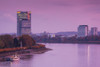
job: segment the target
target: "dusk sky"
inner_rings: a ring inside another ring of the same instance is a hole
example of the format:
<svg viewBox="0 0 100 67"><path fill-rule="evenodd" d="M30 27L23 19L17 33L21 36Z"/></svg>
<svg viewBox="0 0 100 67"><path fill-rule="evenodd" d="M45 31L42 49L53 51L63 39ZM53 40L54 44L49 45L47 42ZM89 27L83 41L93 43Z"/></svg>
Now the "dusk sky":
<svg viewBox="0 0 100 67"><path fill-rule="evenodd" d="M99 32L100 30L100 0L0 0L0 33L16 33L17 29L17 11L31 11L32 16L31 20L32 18L32 26L31 24L32 28L32 33L38 33L46 31L52 33L64 31L66 32L67 31L77 31L77 27L80 25L84 25L84 24L89 26L89 28L92 27L98 27Z"/></svg>

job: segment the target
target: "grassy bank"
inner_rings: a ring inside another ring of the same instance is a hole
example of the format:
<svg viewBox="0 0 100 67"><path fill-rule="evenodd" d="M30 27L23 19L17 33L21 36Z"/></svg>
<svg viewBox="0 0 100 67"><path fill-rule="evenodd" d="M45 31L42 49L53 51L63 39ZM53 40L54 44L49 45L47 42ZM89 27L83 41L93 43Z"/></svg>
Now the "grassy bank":
<svg viewBox="0 0 100 67"><path fill-rule="evenodd" d="M25 47L19 48L21 47L13 48L0 49L0 61L4 61L3 58L11 56L16 54L20 55L31 54L40 54L48 51L52 49L50 49L45 47L46 46L42 44L38 44L38 45L30 47Z"/></svg>
<svg viewBox="0 0 100 67"><path fill-rule="evenodd" d="M41 44L37 44L37 45L29 47L20 47L12 48L8 48L0 49L0 53L7 52L17 51L21 50L32 49L37 49L46 48L45 45Z"/></svg>

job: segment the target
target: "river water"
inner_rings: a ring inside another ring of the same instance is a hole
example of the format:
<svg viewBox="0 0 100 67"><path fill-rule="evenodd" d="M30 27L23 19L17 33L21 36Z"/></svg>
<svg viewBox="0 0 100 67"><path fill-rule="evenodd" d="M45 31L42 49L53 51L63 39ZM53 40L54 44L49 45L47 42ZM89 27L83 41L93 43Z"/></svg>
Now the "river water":
<svg viewBox="0 0 100 67"><path fill-rule="evenodd" d="M24 55L25 57L17 61L9 62L11 61L0 62L0 67L100 67L100 45L98 44L63 44L59 43L61 44L55 43L57 44L51 43L50 44L48 43L44 45L47 45L45 46L52 49L54 49L41 54L32 54Z"/></svg>

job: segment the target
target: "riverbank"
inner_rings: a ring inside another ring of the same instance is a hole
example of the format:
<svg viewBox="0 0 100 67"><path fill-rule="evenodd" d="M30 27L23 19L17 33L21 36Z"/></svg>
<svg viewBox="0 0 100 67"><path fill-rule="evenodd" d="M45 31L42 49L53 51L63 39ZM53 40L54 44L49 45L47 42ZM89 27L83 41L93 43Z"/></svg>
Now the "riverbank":
<svg viewBox="0 0 100 67"><path fill-rule="evenodd" d="M41 44L36 44L36 45L28 47L27 46L25 47L20 47L8 48L0 49L0 53L10 52L23 50L30 49L37 49L46 48L45 45Z"/></svg>
<svg viewBox="0 0 100 67"><path fill-rule="evenodd" d="M35 54L37 54L45 52L51 50L50 48L42 48L38 49L28 49L15 51L5 52L0 53L0 57L3 57L15 54L22 54L31 53L31 52Z"/></svg>
<svg viewBox="0 0 100 67"><path fill-rule="evenodd" d="M48 48L46 48L45 45L41 44L37 44L37 45L29 47L22 47L10 48L0 49L0 61L4 60L2 59L4 58L12 55L19 54L17 55L26 54L30 54L28 53L34 54L38 54L43 53L52 49Z"/></svg>
<svg viewBox="0 0 100 67"><path fill-rule="evenodd" d="M100 44L100 41L71 41L69 42L37 42L40 43L65 43L68 44L66 43L77 44Z"/></svg>
<svg viewBox="0 0 100 67"><path fill-rule="evenodd" d="M32 54L40 54L48 51L52 49L48 48L40 48L38 49L31 49L21 50L17 51L5 52L0 53L0 61L6 61L2 59L5 59L3 58L9 57L16 54L19 55L30 54L34 55Z"/></svg>

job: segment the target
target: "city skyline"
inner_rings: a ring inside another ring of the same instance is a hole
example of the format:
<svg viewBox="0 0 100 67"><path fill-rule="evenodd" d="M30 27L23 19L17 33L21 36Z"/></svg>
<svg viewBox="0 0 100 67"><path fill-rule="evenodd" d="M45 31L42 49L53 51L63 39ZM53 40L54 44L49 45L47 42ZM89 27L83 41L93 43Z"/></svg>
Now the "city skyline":
<svg viewBox="0 0 100 67"><path fill-rule="evenodd" d="M32 26L31 24L32 28L32 33L40 33L45 31L53 33L61 31L77 31L77 27L80 25L87 25L90 27L88 28L94 27L98 27L98 32L100 29L99 25L100 21L100 10L99 5L100 7L100 1L98 0L24 0L24 3L23 0L10 0L4 1L6 0L0 0L0 10L1 8L0 13L0 33L17 33L17 19L16 19L17 17L16 12L19 11L31 11L32 13Z"/></svg>

